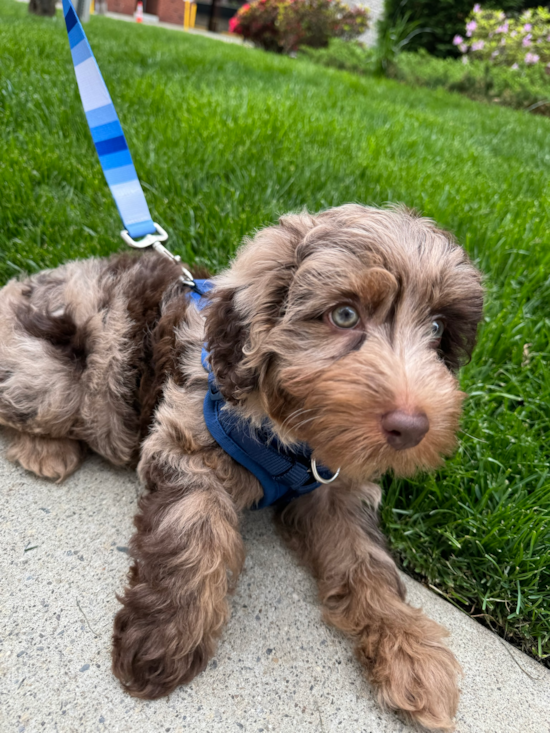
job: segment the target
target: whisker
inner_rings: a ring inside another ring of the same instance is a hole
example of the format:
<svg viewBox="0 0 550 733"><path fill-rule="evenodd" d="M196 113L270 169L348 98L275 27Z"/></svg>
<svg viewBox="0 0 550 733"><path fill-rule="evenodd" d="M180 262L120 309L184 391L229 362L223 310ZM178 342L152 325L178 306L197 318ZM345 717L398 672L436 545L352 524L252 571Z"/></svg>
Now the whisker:
<svg viewBox="0 0 550 733"><path fill-rule="evenodd" d="M302 421L295 426L292 427L293 430L297 430L301 427L307 423L312 421L316 419L317 416L316 415L314 416Z"/></svg>
<svg viewBox="0 0 550 733"><path fill-rule="evenodd" d="M305 413L314 409L312 408L299 408L291 413L283 422L280 427L284 427L287 422L293 418Z"/></svg>

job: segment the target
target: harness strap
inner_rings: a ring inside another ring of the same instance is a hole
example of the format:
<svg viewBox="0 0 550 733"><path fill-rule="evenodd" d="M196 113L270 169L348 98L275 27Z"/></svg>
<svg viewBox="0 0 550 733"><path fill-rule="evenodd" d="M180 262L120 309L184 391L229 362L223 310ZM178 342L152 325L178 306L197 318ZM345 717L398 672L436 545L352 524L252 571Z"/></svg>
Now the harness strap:
<svg viewBox="0 0 550 733"><path fill-rule="evenodd" d="M294 445L290 448L283 445L267 426L260 428L253 427L250 422L241 418L232 410L226 408L226 403L218 388L208 360L208 350L203 346L201 358L202 364L208 374L208 388L203 405L203 413L207 428L216 443L237 462L249 470L260 482L265 494L255 508L264 508L282 499L289 501L312 491L320 486L320 482L315 480L311 468L312 450L305 444ZM212 282L205 280L195 280L199 292L191 292L189 296L201 311L207 302L207 293L214 286ZM317 470L321 478L329 480L332 473L326 468L318 465Z"/></svg>
<svg viewBox="0 0 550 733"><path fill-rule="evenodd" d="M155 234L157 230L152 220L132 159L122 128L110 96L78 16L70 0L63 0L63 10L77 82L85 114L104 174L125 227L132 238L142 237L148 234Z"/></svg>

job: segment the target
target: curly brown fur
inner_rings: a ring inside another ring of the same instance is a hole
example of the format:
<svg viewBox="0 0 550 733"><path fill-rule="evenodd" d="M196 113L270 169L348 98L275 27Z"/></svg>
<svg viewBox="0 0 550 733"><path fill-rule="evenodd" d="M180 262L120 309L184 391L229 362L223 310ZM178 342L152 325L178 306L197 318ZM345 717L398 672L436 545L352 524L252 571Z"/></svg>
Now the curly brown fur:
<svg viewBox="0 0 550 733"><path fill-rule="evenodd" d="M342 483L336 491L324 486L317 490L317 496L309 495L289 504L277 517L283 537L305 565L310 567L317 580L326 621L353 637L358 658L364 667L366 676L377 690L380 703L389 708L403 712L428 728L451 730L458 703L457 675L461 672L457 661L442 641L448 632L416 609L405 603L405 591L378 528L375 510L379 500L379 489L375 485L359 487Z"/></svg>
<svg viewBox="0 0 550 733"><path fill-rule="evenodd" d="M75 471L81 464L86 452L85 446L81 442L66 438L52 438L11 431L12 440L7 451L7 459L18 463L25 469L38 475L58 482L62 481Z"/></svg>
<svg viewBox="0 0 550 733"><path fill-rule="evenodd" d="M402 475L436 467L454 448L463 397L454 372L470 357L483 308L480 275L451 236L404 208L382 210L352 204L312 215L305 213L286 216L245 243L229 269L216 278L209 305L201 315L179 280L179 267L155 254L76 262L8 285L0 291L0 424L10 429L13 441L9 456L37 474L60 480L78 466L86 446L119 465L139 461L138 471L149 491L141 501L131 551L134 562L115 622L112 668L130 694L150 699L166 694L204 668L229 613L227 598L242 567L243 550L238 528L238 512L257 503L264 494L258 481L217 446L206 429L201 411L208 380L201 363L201 345L207 340L212 370L231 411L257 425L267 422L283 443L308 442L317 460L334 470L342 466L339 480L295 501L278 514L285 539L316 575L326 619L353 637L359 659L383 703L434 729L450 730L458 699L457 662L443 643L444 630L405 602L403 587L377 527L376 511L381 491L371 482L386 470ZM339 304L356 309L359 322L352 328L336 327L332 313ZM437 341L429 333L434 319L446 328ZM398 416L405 428L388 423Z"/></svg>
<svg viewBox="0 0 550 733"><path fill-rule="evenodd" d="M135 563L130 572L130 584L120 600L123 606L115 618L113 641L113 670L129 692L138 697L153 699L167 694L180 684L188 682L205 667L215 648L216 641L229 615L227 595L235 583L243 563L244 555L235 506L222 485L215 485L201 457L181 462L176 472L158 459L143 469L142 476L151 492L140 500L140 512L135 520L137 532L130 544Z"/></svg>

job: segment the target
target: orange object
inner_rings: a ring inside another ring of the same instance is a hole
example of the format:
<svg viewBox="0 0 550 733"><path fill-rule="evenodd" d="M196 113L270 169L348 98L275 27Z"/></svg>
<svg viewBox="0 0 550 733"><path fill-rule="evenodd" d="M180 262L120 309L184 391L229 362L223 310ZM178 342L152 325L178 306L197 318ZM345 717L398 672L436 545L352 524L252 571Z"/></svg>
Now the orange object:
<svg viewBox="0 0 550 733"><path fill-rule="evenodd" d="M137 23L142 23L143 21L143 1L139 0L137 4L136 12L135 14L135 18Z"/></svg>

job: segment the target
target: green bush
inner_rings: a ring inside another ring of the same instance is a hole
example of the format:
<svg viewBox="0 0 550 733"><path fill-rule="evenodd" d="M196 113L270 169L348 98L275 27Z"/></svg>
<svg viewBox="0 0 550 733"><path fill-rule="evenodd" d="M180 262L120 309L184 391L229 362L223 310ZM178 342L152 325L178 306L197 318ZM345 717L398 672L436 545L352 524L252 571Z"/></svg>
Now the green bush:
<svg viewBox="0 0 550 733"><path fill-rule="evenodd" d="M439 88L461 93L476 100L487 101L519 109L530 109L550 117L550 79L541 65L517 69L495 66L485 61L473 60L466 64L459 59L443 59L432 56L422 50L416 53L402 52L387 70L387 75L412 86L421 86L434 89ZM361 74L373 74L376 68L376 51L365 47L358 42L350 43L333 40L325 50L302 49L301 54L320 64Z"/></svg>
<svg viewBox="0 0 550 733"><path fill-rule="evenodd" d="M309 58L316 63L321 65L340 69L360 74L369 74L373 73L375 69L376 57L374 50L365 46L357 41L343 41L339 39L333 39L327 48L316 49L304 47L300 51L301 55Z"/></svg>
<svg viewBox="0 0 550 733"><path fill-rule="evenodd" d="M492 64L517 68L521 66L548 65L550 61L550 12L545 7L540 7L535 10L527 10L518 17L507 17L502 11L482 10L480 6L476 5L466 24L466 39L459 35L455 36L453 42L463 54L468 54L468 57L488 61Z"/></svg>
<svg viewBox="0 0 550 733"><path fill-rule="evenodd" d="M363 6L351 7L340 0L255 0L255 2L243 5L231 20L229 26L230 32L240 35L266 50L289 53L303 46L318 48L327 47L330 38L355 39L369 27L369 10Z"/></svg>
<svg viewBox="0 0 550 733"><path fill-rule="evenodd" d="M489 101L519 109L532 109L536 112L550 116L550 80L540 65L519 70L503 67L495 66L485 61L472 61L466 64L457 59L440 59L421 53L403 53L391 70L390 76L412 85L425 86L431 88L441 88L462 93L474 99Z"/></svg>
<svg viewBox="0 0 550 733"><path fill-rule="evenodd" d="M382 29L395 25L402 16L408 13L411 20L416 21L422 26L430 28L430 32L417 35L411 42L409 50L425 49L431 54L442 57L458 55L458 51L452 42L454 36L462 34L468 17L474 5L473 0L385 0L385 13L381 25ZM538 0L486 0L484 7L502 10L508 13L518 13L527 8L539 5Z"/></svg>

